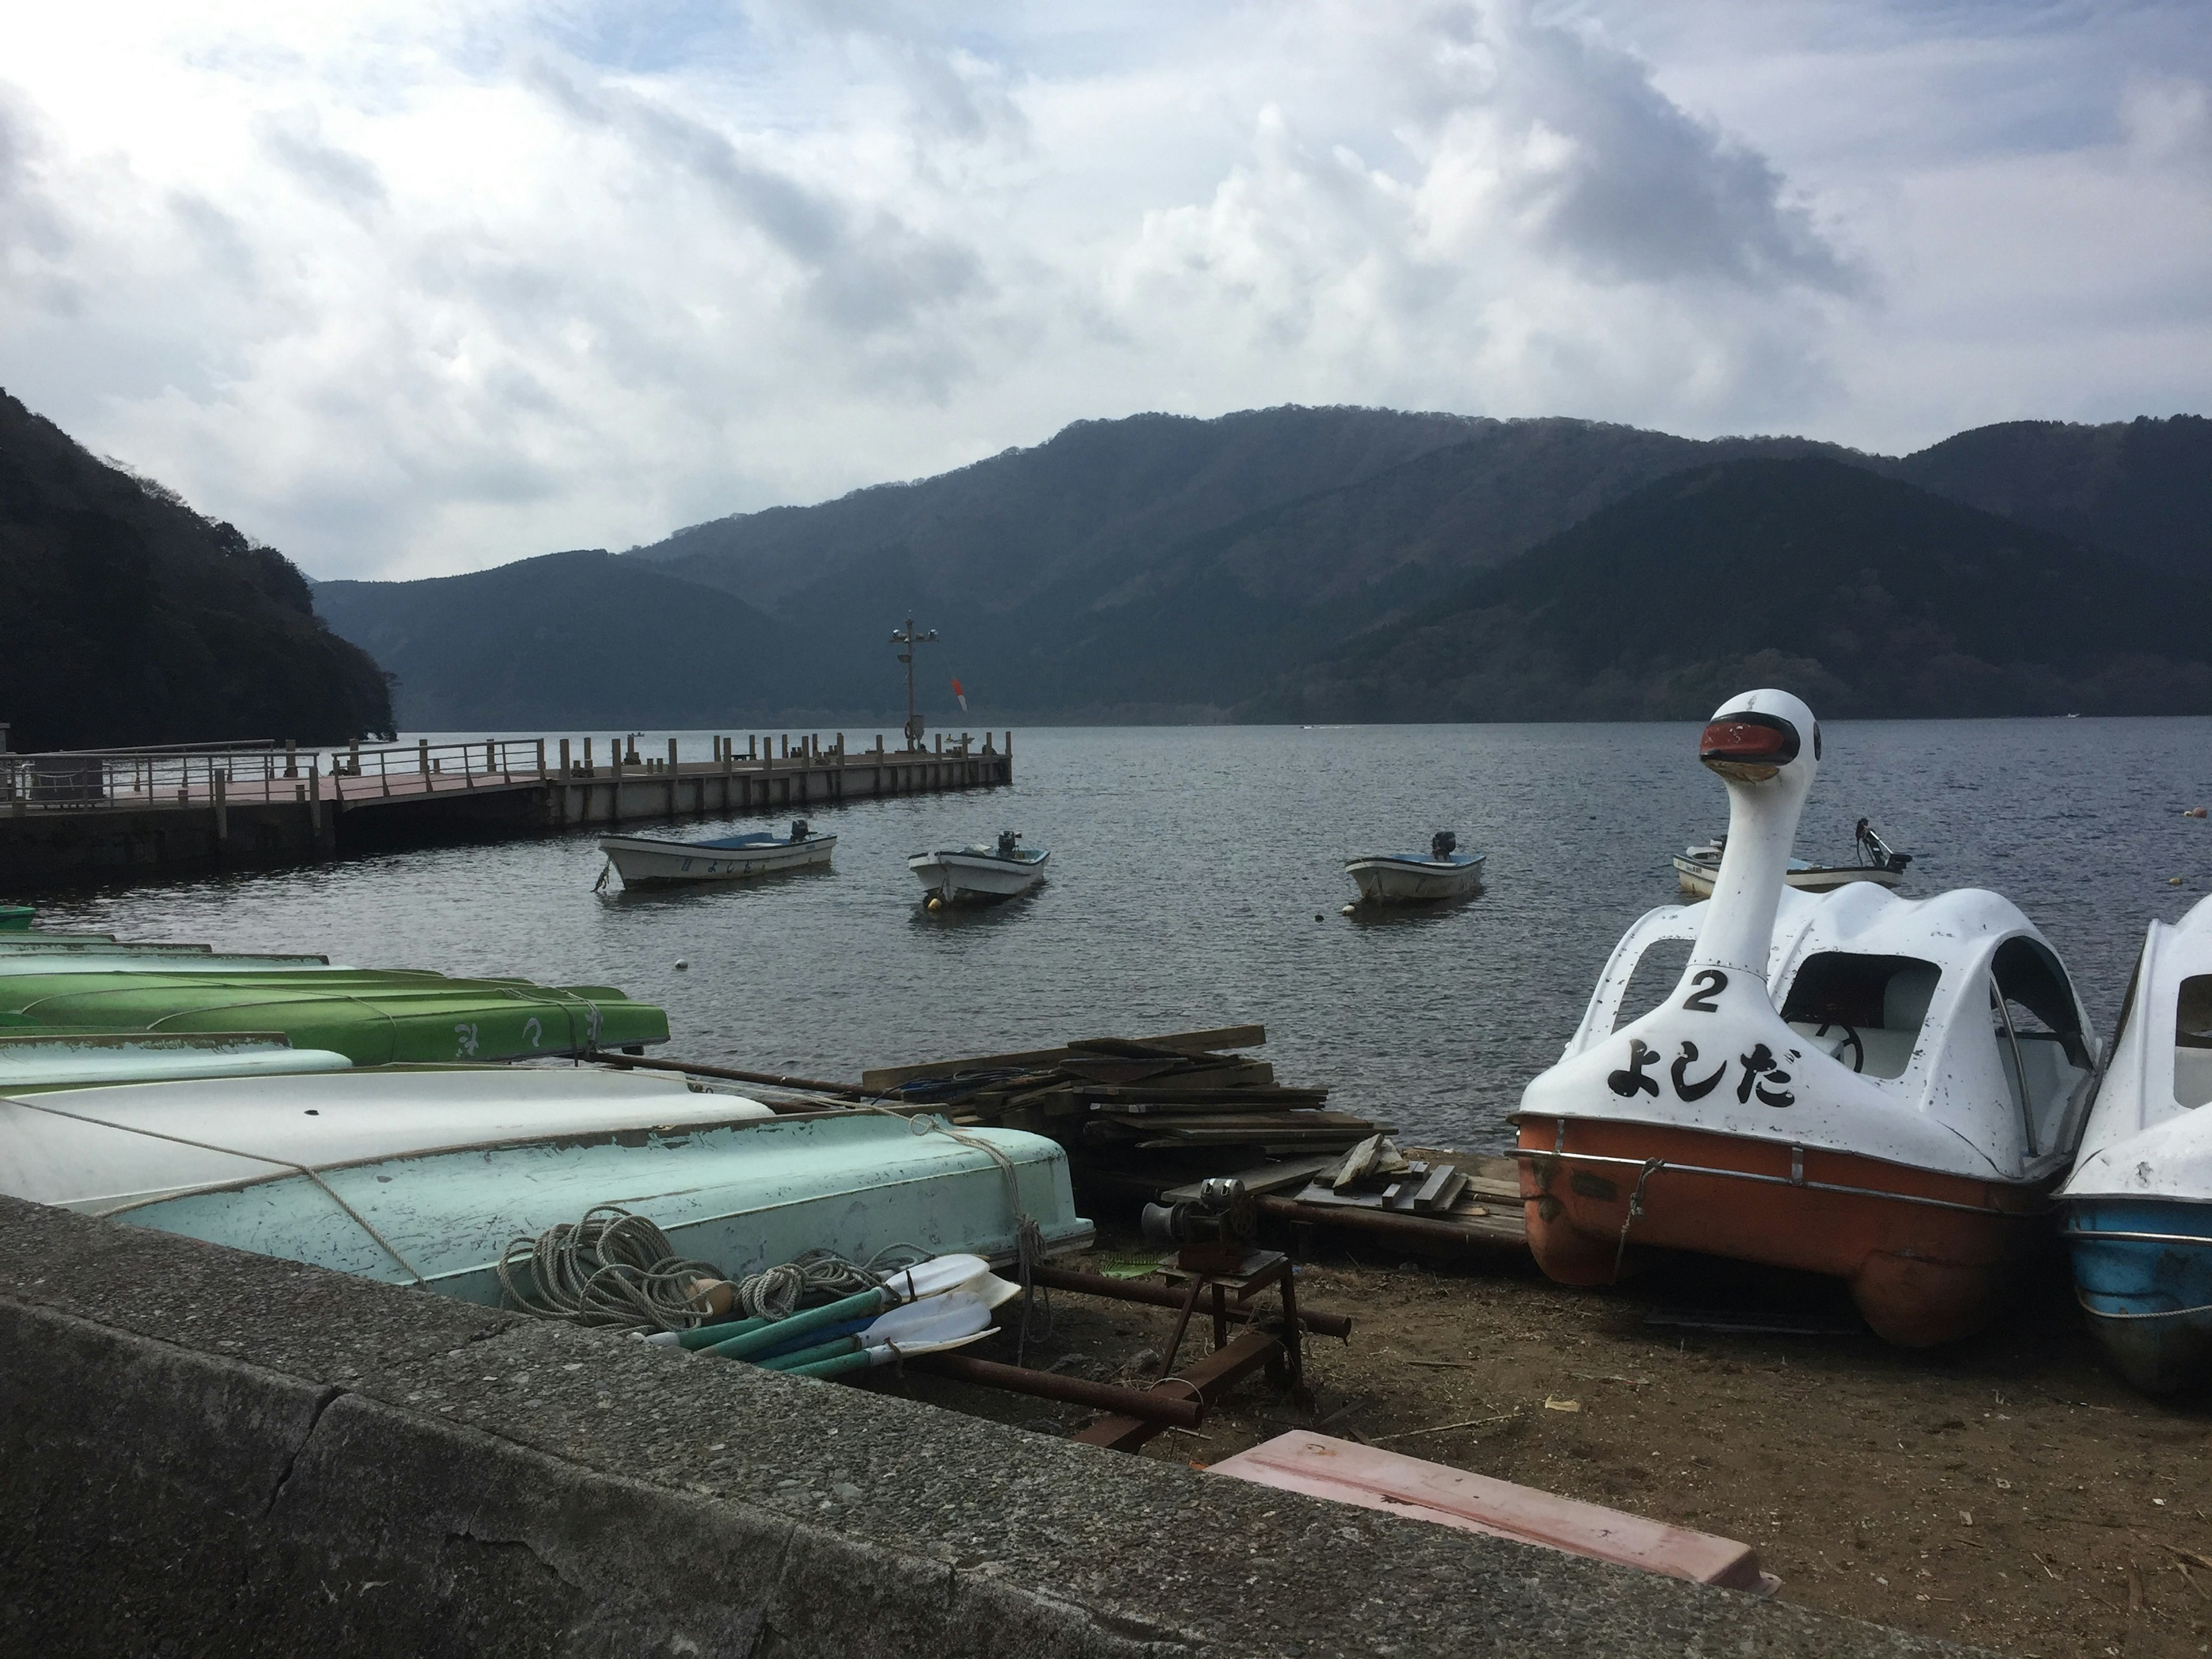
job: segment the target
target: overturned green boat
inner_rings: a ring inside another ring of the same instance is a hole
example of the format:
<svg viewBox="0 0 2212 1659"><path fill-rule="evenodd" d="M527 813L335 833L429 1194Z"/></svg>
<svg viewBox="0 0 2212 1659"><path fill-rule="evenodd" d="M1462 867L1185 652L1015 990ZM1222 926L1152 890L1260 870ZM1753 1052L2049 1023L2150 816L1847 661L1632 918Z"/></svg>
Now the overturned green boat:
<svg viewBox="0 0 2212 1659"><path fill-rule="evenodd" d="M521 979L454 979L424 971L280 966L262 972L233 966L105 968L82 958L58 970L0 973L0 1030L45 1027L172 1034L261 1032L281 1034L295 1048L333 1051L356 1066L575 1056L665 1042L670 1035L665 1012L606 986L543 987Z"/></svg>

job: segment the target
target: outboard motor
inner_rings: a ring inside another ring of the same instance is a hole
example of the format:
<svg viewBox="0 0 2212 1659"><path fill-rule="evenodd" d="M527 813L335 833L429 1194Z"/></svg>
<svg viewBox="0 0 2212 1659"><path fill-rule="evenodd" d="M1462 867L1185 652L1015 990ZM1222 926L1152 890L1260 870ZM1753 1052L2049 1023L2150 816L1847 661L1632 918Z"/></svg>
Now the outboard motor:
<svg viewBox="0 0 2212 1659"><path fill-rule="evenodd" d="M792 822L789 838L792 842L795 843L805 841L810 836L810 824L806 819L796 819Z"/></svg>
<svg viewBox="0 0 2212 1659"><path fill-rule="evenodd" d="M1003 830L999 835L996 849L998 856L1010 859L1015 855L1019 837L1018 834L1010 830Z"/></svg>
<svg viewBox="0 0 2212 1659"><path fill-rule="evenodd" d="M1862 817L1855 827L1855 838L1862 864L1892 872L1902 872L1912 860L1912 855L1894 852L1871 827L1869 820Z"/></svg>
<svg viewBox="0 0 2212 1659"><path fill-rule="evenodd" d="M1449 831L1440 831L1432 836L1431 847L1431 858L1437 861L1447 860L1457 848L1455 833Z"/></svg>

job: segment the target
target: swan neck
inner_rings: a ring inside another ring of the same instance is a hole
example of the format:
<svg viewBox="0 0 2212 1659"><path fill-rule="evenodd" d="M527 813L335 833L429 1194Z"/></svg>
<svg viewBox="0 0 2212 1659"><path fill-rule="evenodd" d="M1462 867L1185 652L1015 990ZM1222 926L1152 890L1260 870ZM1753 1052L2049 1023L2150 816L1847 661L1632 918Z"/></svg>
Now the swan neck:
<svg viewBox="0 0 2212 1659"><path fill-rule="evenodd" d="M1804 787L1785 777L1754 783L1729 781L1730 813L1729 830L1706 916L1692 957L1692 964L1717 966L1765 977L1779 902L1804 797Z"/></svg>

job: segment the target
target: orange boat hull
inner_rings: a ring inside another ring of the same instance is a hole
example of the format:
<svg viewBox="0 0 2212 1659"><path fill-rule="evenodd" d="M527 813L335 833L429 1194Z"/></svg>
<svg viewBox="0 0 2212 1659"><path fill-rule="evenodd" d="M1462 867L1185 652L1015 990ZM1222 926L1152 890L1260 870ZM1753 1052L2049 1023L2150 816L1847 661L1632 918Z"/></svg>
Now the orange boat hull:
<svg viewBox="0 0 2212 1659"><path fill-rule="evenodd" d="M1559 1119L1524 1115L1520 1121L1520 1178L1530 1246L1541 1269L1557 1282L1585 1285L1611 1283L1632 1267L1639 1249L1673 1249L1806 1271L1845 1279L1861 1314L1879 1336L1900 1346L1923 1346L1963 1338L1987 1323L2007 1301L2015 1262L2043 1248L2049 1236L2047 1183L2032 1186L1945 1175L1852 1155L1679 1127L1592 1120Z"/></svg>

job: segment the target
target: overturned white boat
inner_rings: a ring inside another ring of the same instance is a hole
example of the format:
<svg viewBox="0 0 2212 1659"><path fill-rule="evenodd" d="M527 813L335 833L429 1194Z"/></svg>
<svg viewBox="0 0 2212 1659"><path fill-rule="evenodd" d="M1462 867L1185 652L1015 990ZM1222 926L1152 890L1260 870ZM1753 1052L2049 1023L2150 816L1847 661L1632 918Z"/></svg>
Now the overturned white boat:
<svg viewBox="0 0 2212 1659"><path fill-rule="evenodd" d="M1429 854L1363 854L1345 864L1364 901L1382 903L1441 902L1466 896L1480 890L1485 854L1458 853L1455 833L1444 830L1433 836Z"/></svg>
<svg viewBox="0 0 2212 1659"><path fill-rule="evenodd" d="M736 880L830 863L837 837L812 831L805 819L794 820L786 837L763 831L700 842L679 842L643 836L602 836L599 845L626 888L653 888L708 882Z"/></svg>
<svg viewBox="0 0 2212 1659"><path fill-rule="evenodd" d="M1049 851L1021 848L1018 832L1004 830L993 846L977 845L915 854L908 860L908 867L928 891L931 906L996 902L1026 892L1041 884Z"/></svg>
<svg viewBox="0 0 2212 1659"><path fill-rule="evenodd" d="M1714 899L1647 914L1618 945L1564 1059L1526 1088L1517 1118L1530 1246L1546 1273L1567 1284L1610 1283L1655 1246L1783 1267L1844 1279L1869 1326L1888 1340L1916 1346L1967 1335L1999 1308L2019 1267L2047 1238L2050 1200L2078 1141L2095 1060L2087 1021L2057 957L2018 909L1997 894L1966 889L1913 902L1861 882L1820 895L1785 887L1787 857L1820 749L1811 712L1787 693L1763 690L1729 701L1705 729L1698 758L1728 783L1732 830ZM1684 964L1666 963L1656 1007L1621 1011L1641 960L1661 940L1695 939Z"/></svg>
<svg viewBox="0 0 2212 1659"><path fill-rule="evenodd" d="M1899 885L1914 855L1894 852L1863 817L1856 824L1854 838L1856 861L1849 865L1819 866L1793 856L1788 861L1784 881L1789 888L1816 893L1832 892L1853 883L1864 883L1892 890ZM1727 838L1723 834L1703 846L1687 848L1671 860L1681 890L1693 898L1711 897L1724 854Z"/></svg>
<svg viewBox="0 0 2212 1659"><path fill-rule="evenodd" d="M2212 1115L2198 1109L2212 1104L2212 898L2207 898L2174 926L2151 922L2072 1174L2063 1190L2078 1298L2106 1351L2136 1386L2162 1393L2212 1377Z"/></svg>

